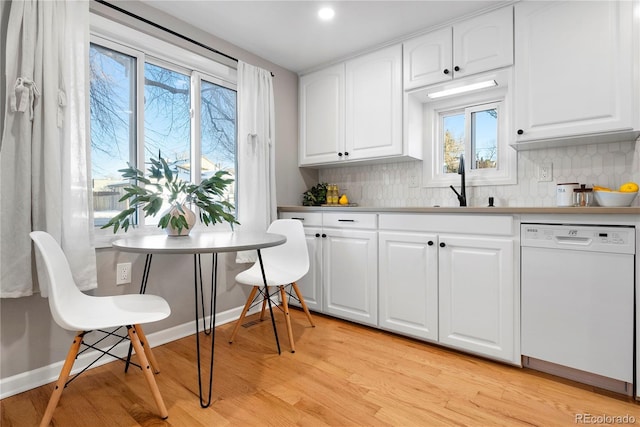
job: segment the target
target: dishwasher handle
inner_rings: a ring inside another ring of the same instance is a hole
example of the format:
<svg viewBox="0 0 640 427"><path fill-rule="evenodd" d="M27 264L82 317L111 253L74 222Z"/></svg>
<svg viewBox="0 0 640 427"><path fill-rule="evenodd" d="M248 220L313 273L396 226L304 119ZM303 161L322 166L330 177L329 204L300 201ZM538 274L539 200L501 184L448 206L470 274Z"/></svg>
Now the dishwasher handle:
<svg viewBox="0 0 640 427"><path fill-rule="evenodd" d="M573 245L588 246L592 243L593 239L589 237L573 236L554 236L556 242L560 245Z"/></svg>

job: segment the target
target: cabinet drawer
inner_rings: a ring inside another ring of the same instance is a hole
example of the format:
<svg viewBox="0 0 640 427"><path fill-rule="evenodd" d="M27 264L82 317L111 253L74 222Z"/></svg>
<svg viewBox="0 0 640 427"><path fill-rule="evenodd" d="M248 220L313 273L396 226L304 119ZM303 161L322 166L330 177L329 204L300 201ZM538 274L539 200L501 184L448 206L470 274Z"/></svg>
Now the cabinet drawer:
<svg viewBox="0 0 640 427"><path fill-rule="evenodd" d="M322 212L280 212L280 219L295 219L300 220L305 227L309 226L313 226L322 227Z"/></svg>
<svg viewBox="0 0 640 427"><path fill-rule="evenodd" d="M344 213L323 213L322 222L323 227L357 228L362 229L375 229L377 226L377 214L348 213Z"/></svg>
<svg viewBox="0 0 640 427"><path fill-rule="evenodd" d="M442 233L457 233L472 234L495 235L514 235L513 217L509 215L467 215L445 214L380 214L379 223L379 228L386 230L411 231L428 231Z"/></svg>

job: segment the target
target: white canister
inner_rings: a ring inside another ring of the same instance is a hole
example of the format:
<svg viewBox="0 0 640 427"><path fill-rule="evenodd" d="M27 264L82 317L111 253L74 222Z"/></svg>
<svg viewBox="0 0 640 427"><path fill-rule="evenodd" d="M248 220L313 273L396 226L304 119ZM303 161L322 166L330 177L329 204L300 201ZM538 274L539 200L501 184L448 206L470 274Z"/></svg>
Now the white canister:
<svg viewBox="0 0 640 427"><path fill-rule="evenodd" d="M580 187L579 183L561 183L557 184L557 188L556 192L557 198L557 206L562 207L568 207L573 206L573 190Z"/></svg>

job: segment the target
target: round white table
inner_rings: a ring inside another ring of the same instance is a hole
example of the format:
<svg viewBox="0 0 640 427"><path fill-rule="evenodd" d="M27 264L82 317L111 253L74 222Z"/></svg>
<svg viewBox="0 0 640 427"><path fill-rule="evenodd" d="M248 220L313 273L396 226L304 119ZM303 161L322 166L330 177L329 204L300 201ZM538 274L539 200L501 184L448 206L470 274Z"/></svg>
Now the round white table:
<svg viewBox="0 0 640 427"><path fill-rule="evenodd" d="M196 343L198 370L198 381L201 407L205 408L211 405L214 358L216 301L217 295L217 253L256 250L261 267L266 294L268 294L267 283L262 262L261 249L276 246L285 243L286 237L280 234L236 231L230 232L211 232L202 231L191 233L187 236L150 235L129 237L115 241L111 245L116 249L124 252L145 253L146 257L140 289L140 293L145 293L153 254L194 254L194 282L195 306ZM201 370L200 346L198 321L200 305L202 310L203 332L212 336L209 381L209 392L206 401L203 401ZM209 307L210 319L209 327L207 331L200 254L212 254L211 302ZM270 299L267 298L278 351L280 355L280 346Z"/></svg>

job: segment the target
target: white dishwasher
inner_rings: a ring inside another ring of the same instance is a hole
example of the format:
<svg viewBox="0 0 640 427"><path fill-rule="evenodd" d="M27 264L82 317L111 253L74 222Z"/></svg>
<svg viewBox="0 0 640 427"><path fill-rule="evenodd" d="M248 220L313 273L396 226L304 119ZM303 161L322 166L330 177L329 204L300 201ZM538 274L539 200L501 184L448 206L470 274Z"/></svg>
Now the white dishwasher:
<svg viewBox="0 0 640 427"><path fill-rule="evenodd" d="M521 228L521 346L524 366L629 395L633 394L634 364L634 271L635 231L634 227L522 223Z"/></svg>

